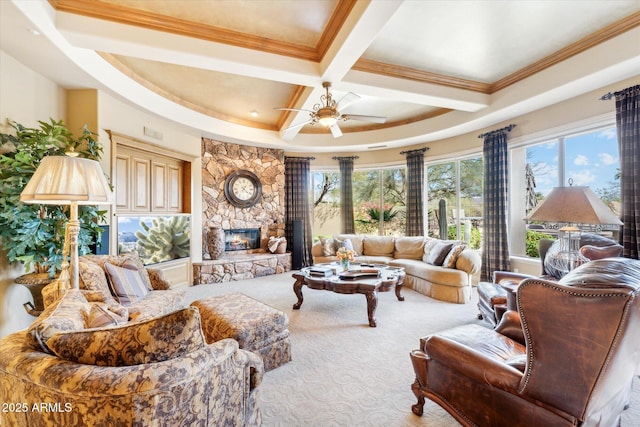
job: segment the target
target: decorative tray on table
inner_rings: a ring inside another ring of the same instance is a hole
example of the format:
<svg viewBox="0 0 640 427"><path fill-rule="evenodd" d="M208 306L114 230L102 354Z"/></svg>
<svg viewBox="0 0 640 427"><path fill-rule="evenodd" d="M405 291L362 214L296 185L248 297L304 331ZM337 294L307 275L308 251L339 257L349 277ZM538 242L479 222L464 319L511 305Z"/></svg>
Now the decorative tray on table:
<svg viewBox="0 0 640 427"><path fill-rule="evenodd" d="M380 270L376 269L360 269L362 270L344 271L339 273L339 279L356 279L371 278L375 278L380 277Z"/></svg>

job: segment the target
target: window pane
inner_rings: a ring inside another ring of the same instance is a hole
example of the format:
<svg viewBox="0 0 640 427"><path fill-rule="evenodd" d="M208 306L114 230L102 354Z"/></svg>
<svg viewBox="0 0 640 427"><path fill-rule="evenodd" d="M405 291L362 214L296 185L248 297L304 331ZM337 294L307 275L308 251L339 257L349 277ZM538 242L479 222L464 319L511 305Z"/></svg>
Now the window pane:
<svg viewBox="0 0 640 427"><path fill-rule="evenodd" d="M428 209L428 234L429 236L447 239L448 230L448 226L452 217L452 208L456 207L455 201L456 193L456 166L455 162L430 165L427 167Z"/></svg>
<svg viewBox="0 0 640 427"><path fill-rule="evenodd" d="M483 157L479 157L460 161L460 203L461 209L460 213L459 234L460 238L466 242L472 249L480 249L482 238L483 194ZM450 237L455 237L456 233L449 231ZM457 231L458 223L453 231Z"/></svg>
<svg viewBox="0 0 640 427"><path fill-rule="evenodd" d="M382 204L380 188L380 184L381 171L377 170L357 170L353 172L353 195L354 211L355 229L357 234L370 234L377 235L381 226L381 221L380 208Z"/></svg>
<svg viewBox="0 0 640 427"><path fill-rule="evenodd" d="M565 143L565 174L567 181L571 178L574 186L589 186L612 210L615 214L619 214L620 202L619 155L616 131L615 126L603 130L566 138Z"/></svg>
<svg viewBox="0 0 640 427"><path fill-rule="evenodd" d="M312 188L313 194L312 198L313 204L313 233L314 237L323 236L329 236L340 233L341 229L340 212L339 201L340 203L339 172L314 172L312 175Z"/></svg>
<svg viewBox="0 0 640 427"><path fill-rule="evenodd" d="M383 231L382 235L404 236L406 231L406 212L405 208L406 192L406 168L387 169L383 171L383 194L384 198Z"/></svg>

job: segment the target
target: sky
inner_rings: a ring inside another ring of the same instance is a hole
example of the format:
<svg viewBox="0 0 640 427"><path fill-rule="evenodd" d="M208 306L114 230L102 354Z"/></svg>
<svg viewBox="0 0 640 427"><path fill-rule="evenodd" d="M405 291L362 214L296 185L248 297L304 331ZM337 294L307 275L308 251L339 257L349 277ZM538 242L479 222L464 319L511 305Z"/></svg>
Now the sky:
<svg viewBox="0 0 640 427"><path fill-rule="evenodd" d="M572 178L574 186L588 186L597 193L597 189L610 187L610 182L616 182L614 177L619 167L619 155L615 126L604 130L600 130L586 134L569 137L565 139L565 185L569 185L568 180ZM560 185L558 181L558 140L527 148L527 161L533 166L536 183L536 191L546 195L554 187Z"/></svg>

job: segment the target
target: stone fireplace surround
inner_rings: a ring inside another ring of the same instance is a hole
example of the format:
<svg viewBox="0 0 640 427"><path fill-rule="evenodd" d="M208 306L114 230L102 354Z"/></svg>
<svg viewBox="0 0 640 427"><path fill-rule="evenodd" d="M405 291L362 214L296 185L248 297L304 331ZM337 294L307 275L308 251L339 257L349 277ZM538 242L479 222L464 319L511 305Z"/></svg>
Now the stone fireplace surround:
<svg viewBox="0 0 640 427"><path fill-rule="evenodd" d="M222 282L232 280L239 280L284 272L291 270L291 257L289 253L276 255L267 252L267 242L271 236L280 237L285 236L284 223L284 183L284 150L256 147L228 143L202 138L202 149L203 263L193 263L194 275L194 284ZM226 251L221 259L211 260L206 242L207 233L211 227L220 227L225 230L234 229L256 229L260 231L259 248L250 250ZM254 205L248 208L238 208L229 203L224 194L224 181L230 173L240 169L249 170L258 176L262 185L262 198Z"/></svg>

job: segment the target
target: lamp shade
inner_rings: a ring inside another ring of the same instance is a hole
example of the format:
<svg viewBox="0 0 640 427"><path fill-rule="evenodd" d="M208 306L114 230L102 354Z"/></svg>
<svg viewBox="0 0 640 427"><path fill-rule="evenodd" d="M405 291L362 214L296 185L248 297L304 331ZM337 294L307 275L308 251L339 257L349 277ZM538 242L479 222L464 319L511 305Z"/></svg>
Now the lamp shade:
<svg viewBox="0 0 640 427"><path fill-rule="evenodd" d="M555 187L547 196L525 219L546 222L556 222L578 224L602 224L623 225L620 220L602 201L589 187L583 186L570 186L568 187Z"/></svg>
<svg viewBox="0 0 640 427"><path fill-rule="evenodd" d="M74 202L81 205L113 204L113 194L108 184L100 165L97 161L85 158L66 156L47 156L42 159L40 164L22 192L20 199L26 203L66 205Z"/></svg>

